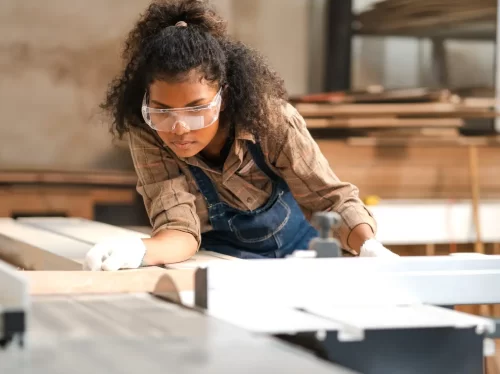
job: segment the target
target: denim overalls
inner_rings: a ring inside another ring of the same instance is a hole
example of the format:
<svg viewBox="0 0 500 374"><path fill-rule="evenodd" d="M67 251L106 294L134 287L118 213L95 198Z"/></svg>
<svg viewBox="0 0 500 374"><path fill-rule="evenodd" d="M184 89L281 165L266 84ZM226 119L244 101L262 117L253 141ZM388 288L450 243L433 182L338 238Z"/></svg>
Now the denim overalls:
<svg viewBox="0 0 500 374"><path fill-rule="evenodd" d="M270 198L264 205L253 211L244 211L238 210L221 201L214 185L210 179L200 168L189 165L190 170L195 179L199 189L207 203L209 217L213 230L202 234L201 246L203 249L245 259L272 258L281 258L298 249L307 249L311 239L318 236L318 232L308 222L285 181L277 175L268 167L260 146L251 142L247 142L248 148L256 165L272 180L273 189Z"/></svg>

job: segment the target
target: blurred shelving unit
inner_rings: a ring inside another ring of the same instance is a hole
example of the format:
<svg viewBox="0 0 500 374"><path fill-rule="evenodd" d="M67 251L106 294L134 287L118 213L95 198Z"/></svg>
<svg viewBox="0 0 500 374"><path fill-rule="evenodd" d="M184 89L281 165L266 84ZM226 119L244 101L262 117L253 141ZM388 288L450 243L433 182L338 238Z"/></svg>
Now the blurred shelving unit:
<svg viewBox="0 0 500 374"><path fill-rule="evenodd" d="M490 41L495 44L499 37L499 17L497 13L499 0L384 0L376 3L370 8L357 14L352 14L352 35L381 37L412 37L431 40L432 46L432 68L435 81L442 87L448 87L447 71L449 61L446 60L446 52L445 41L452 40ZM499 110L498 99L500 95L500 49L496 48L494 65L495 69L494 99L495 105ZM496 131L500 133L500 119L496 117L495 124Z"/></svg>

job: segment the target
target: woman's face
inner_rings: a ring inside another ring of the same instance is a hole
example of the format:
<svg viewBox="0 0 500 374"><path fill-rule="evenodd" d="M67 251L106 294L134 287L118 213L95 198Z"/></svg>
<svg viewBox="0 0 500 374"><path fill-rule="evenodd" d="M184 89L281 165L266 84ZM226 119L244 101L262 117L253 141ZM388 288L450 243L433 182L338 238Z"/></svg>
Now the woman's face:
<svg viewBox="0 0 500 374"><path fill-rule="evenodd" d="M149 88L149 106L156 109L186 108L209 104L213 101L217 94L219 88L198 79L189 79L185 81L173 83L158 80L153 82ZM219 119L217 116L217 120L210 126L195 130L190 130L188 126L182 122L182 118L173 127L170 131L156 131L167 146L179 157L185 158L194 156L204 149L215 137L219 129Z"/></svg>

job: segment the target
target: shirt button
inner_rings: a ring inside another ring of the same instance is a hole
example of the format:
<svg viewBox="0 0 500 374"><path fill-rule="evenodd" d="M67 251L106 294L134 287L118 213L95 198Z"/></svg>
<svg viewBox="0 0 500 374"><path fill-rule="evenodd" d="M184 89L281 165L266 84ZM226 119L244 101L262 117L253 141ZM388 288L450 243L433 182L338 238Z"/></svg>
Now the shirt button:
<svg viewBox="0 0 500 374"><path fill-rule="evenodd" d="M248 197L246 201L248 202L246 203L252 203L253 201L254 200L250 197Z"/></svg>

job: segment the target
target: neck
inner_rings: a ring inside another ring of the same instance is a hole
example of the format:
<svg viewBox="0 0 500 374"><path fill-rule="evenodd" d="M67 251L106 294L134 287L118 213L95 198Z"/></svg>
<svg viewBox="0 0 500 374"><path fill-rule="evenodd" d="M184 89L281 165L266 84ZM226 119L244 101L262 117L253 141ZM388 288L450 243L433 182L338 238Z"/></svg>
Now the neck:
<svg viewBox="0 0 500 374"><path fill-rule="evenodd" d="M210 143L201 151L201 155L208 160L213 161L220 161L221 156L221 152L229 136L229 130L227 127L219 128L217 133Z"/></svg>

